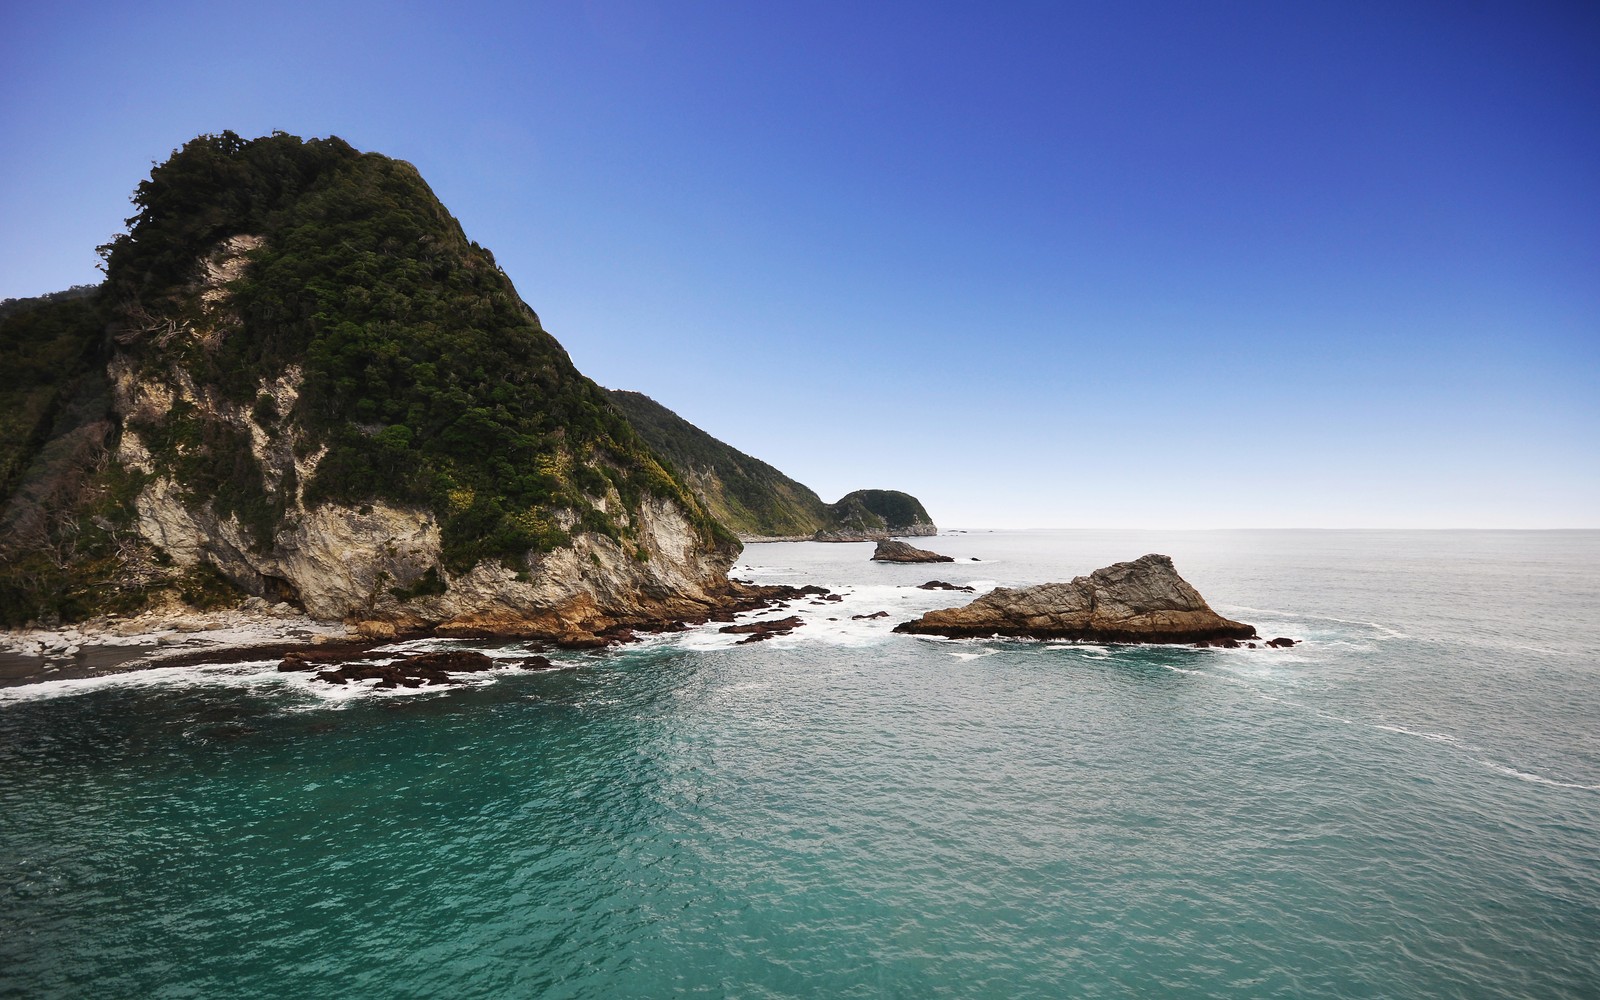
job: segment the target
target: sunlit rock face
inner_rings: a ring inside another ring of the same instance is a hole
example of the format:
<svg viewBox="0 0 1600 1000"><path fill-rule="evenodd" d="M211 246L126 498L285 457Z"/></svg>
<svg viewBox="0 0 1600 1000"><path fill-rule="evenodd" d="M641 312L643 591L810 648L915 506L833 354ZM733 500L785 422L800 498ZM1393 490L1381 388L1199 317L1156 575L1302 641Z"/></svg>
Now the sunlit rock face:
<svg viewBox="0 0 1600 1000"><path fill-rule="evenodd" d="M879 541L871 558L872 561L886 562L913 563L952 562L954 558L912 546L907 543L893 540Z"/></svg>
<svg viewBox="0 0 1600 1000"><path fill-rule="evenodd" d="M916 620L895 626L897 632L961 638L1002 636L1106 642L1189 643L1222 639L1250 639L1257 635L1253 626L1224 618L1213 611L1197 591L1178 575L1169 556L1151 553L1133 561L1113 564L1067 582L1013 589L999 588L962 607L933 611Z"/></svg>

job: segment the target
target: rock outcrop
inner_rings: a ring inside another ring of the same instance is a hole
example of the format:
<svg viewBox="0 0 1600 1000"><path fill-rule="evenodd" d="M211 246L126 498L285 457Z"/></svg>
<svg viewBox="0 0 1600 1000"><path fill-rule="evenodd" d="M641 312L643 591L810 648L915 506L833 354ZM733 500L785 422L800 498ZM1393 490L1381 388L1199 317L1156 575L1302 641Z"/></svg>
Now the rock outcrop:
<svg viewBox="0 0 1600 1000"><path fill-rule="evenodd" d="M894 540L883 540L878 542L870 559L877 562L920 563L953 562L953 558L930 551L914 547L907 543Z"/></svg>
<svg viewBox="0 0 1600 1000"><path fill-rule="evenodd" d="M789 635L795 628L802 627L806 623L796 615L782 619L759 621L721 627L718 632L729 634L745 634L747 638L740 640L738 644L745 644L764 641L775 636Z"/></svg>
<svg viewBox="0 0 1600 1000"><path fill-rule="evenodd" d="M895 627L896 632L962 638L1000 636L1104 642L1185 643L1257 637L1253 626L1223 618L1212 610L1198 592L1178 575L1169 556L1151 553L1131 562L1117 563L1066 583L1054 583L1016 589L998 588L963 607L933 611Z"/></svg>

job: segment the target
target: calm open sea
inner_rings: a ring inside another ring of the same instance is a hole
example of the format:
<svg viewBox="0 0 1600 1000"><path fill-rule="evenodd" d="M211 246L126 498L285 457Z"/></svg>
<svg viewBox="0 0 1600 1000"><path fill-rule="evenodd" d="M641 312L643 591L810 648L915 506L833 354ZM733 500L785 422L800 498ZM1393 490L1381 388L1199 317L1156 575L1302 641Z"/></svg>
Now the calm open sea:
<svg viewBox="0 0 1600 1000"><path fill-rule="evenodd" d="M742 647L712 630L660 637L617 651L556 655L572 672L498 674L464 688L419 694L326 690L257 662L0 690L0 995L36 997L924 997L1197 996L1386 997L1600 997L1600 532L973 532L920 541L962 561L936 566L875 566L866 545L762 544L748 547L734 575L768 582L819 583L847 594L843 603L799 605L809 623L791 636ZM890 635L892 623L968 598L914 589L929 578L991 586L1060 580L1151 551L1165 552L1220 612L1306 642L1288 651L959 642Z"/></svg>

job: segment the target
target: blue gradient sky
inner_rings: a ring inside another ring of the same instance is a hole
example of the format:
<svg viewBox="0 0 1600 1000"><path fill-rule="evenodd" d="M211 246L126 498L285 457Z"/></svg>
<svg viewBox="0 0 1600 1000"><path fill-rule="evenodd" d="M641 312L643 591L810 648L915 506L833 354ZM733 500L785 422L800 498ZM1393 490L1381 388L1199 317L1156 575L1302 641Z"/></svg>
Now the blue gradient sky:
<svg viewBox="0 0 1600 1000"><path fill-rule="evenodd" d="M489 247L584 372L607 386L637 389L833 498L855 487L898 487L918 494L943 527L1600 527L1600 8L1591 3L1412 3L688 4L66 3L0 6L0 298L97 280L93 247L119 229L134 185L175 147L199 132L329 134L415 163L472 238Z"/></svg>

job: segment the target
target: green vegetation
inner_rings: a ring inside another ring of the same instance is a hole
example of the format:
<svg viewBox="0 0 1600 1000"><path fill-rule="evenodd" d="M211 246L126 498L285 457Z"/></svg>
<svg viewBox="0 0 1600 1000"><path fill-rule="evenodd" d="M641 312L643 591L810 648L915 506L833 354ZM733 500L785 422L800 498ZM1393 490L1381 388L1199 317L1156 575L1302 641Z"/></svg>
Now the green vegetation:
<svg viewBox="0 0 1600 1000"><path fill-rule="evenodd" d="M145 484L144 478L105 460L109 426L102 421L78 427L51 440L41 450L23 483L5 507L3 531L0 535L0 626L17 627L32 621L50 622L78 620L94 614L131 612L143 608L152 593L172 583L170 572L129 573L129 558L139 560L149 552L134 532L134 499Z"/></svg>
<svg viewBox="0 0 1600 1000"><path fill-rule="evenodd" d="M864 531L901 529L924 524L932 524L931 519L921 504L915 497L899 491L885 490L858 490L847 495L828 508L836 530L857 530Z"/></svg>
<svg viewBox="0 0 1600 1000"><path fill-rule="evenodd" d="M630 510L648 496L670 498L690 512L708 542L727 542L726 533L658 462L599 388L577 371L485 250L470 242L410 164L355 150L338 138L305 141L280 133L252 141L227 133L193 139L138 187L129 232L106 245L107 286L126 325L153 327L168 319L220 328L221 338L143 337L132 349L149 371L177 361L198 384L216 388L274 434L292 426L306 453L320 444L328 449L303 492L305 504L386 501L428 509L440 518L447 568L461 572L483 558L497 558L516 569L529 551L547 551L568 542L570 531L592 531L625 541L631 530L596 503L613 494ZM272 539L294 484L266 484L242 434L217 421L174 411L163 429L139 427L157 462L197 496L215 496L218 512L237 514L260 546ZM195 289L196 262L240 234L262 237L243 276L229 284L231 319L206 316ZM262 381L282 374L298 365L304 380L292 413L283 414L260 392Z"/></svg>
<svg viewBox="0 0 1600 1000"><path fill-rule="evenodd" d="M486 250L469 241L410 164L357 151L338 138L305 141L282 132L249 141L229 132L187 142L138 186L128 230L103 246L105 285L0 304L0 359L9 377L0 391L0 501L5 501L0 553L0 624L15 625L139 607L156 591L171 591L202 607L240 596L221 576L179 572L133 532L133 501L145 482L110 458L120 429L111 417L106 369L113 345L142 378L170 385L175 370L199 389L200 406L180 398L168 412L129 416L128 428L149 448L157 474L171 476L192 499L238 519L259 550L271 545L295 501L361 506L382 500L431 512L440 522L445 569L458 573L487 558L523 572L528 554L563 546L575 532L604 533L640 559L647 557L631 525L648 498L666 499L685 510L708 547L730 546L735 539L655 457L600 387L580 375ZM301 458L325 452L306 483L254 454L247 420ZM437 570L398 592L408 598L441 593L446 585ZM285 378L299 393L281 407L267 384Z"/></svg>
<svg viewBox="0 0 1600 1000"><path fill-rule="evenodd" d="M698 494L707 508L727 526L747 537L790 537L817 534L876 534L933 522L918 500L906 493L887 490L858 490L834 504L825 504L813 491L770 466L718 440L645 395L633 391L610 390L611 397L651 448L673 466Z"/></svg>
<svg viewBox="0 0 1600 1000"><path fill-rule="evenodd" d="M96 288L84 286L36 298L0 301L0 400L0 625L17 626L31 620L81 617L95 610L127 610L143 603L143 590L122 583L122 552L131 535L132 500L141 483L105 460L113 431L105 366L108 354L104 300Z"/></svg>
<svg viewBox="0 0 1600 1000"><path fill-rule="evenodd" d="M92 383L103 383L106 351L104 334L105 318L95 287L84 286L63 292L31 299L10 299L0 302L0 405L0 502L11 496L26 470L73 399Z"/></svg>
<svg viewBox="0 0 1600 1000"><path fill-rule="evenodd" d="M739 451L709 435L649 397L637 392L611 389L610 397L645 441L694 487L709 510L724 524L735 531L748 536L808 536L829 523L828 507L813 491L764 462Z"/></svg>

